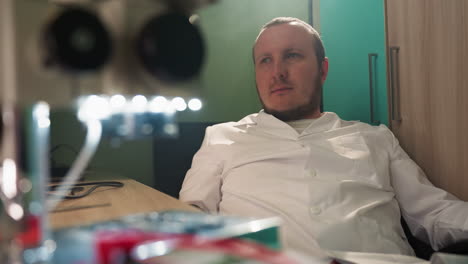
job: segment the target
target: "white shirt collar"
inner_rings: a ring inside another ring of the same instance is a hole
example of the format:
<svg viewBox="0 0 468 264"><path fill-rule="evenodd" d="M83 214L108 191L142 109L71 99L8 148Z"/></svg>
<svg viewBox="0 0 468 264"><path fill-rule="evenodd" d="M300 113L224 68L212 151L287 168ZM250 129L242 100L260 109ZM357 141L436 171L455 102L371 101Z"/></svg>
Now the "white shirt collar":
<svg viewBox="0 0 468 264"><path fill-rule="evenodd" d="M331 112L324 112L322 116L318 118L313 122L300 134L294 129L286 123L269 114L265 113L263 109L259 113L250 115L245 117L239 121L236 125L237 127L244 126L256 126L260 129L265 132L276 136L289 138L292 139L297 139L301 135L311 134L318 133L326 131L337 128L341 126L341 120L335 113Z"/></svg>

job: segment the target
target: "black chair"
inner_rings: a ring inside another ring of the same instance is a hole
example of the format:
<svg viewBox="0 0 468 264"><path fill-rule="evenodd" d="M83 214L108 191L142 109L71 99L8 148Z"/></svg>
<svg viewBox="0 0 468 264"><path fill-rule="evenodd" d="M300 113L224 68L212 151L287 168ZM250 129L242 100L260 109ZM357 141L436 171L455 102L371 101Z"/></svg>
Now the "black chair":
<svg viewBox="0 0 468 264"><path fill-rule="evenodd" d="M403 217L401 219L401 223L409 243L415 252L416 256L423 259L428 260L431 258L432 254L437 253L435 252L446 253L468 255L468 240L461 241L452 245L446 247L437 251L434 250L428 243L424 242L413 236L408 226Z"/></svg>
<svg viewBox="0 0 468 264"><path fill-rule="evenodd" d="M206 127L215 124L213 123L179 123L179 137L176 139L166 139L156 138L153 142L153 162L155 182L154 188L178 199L179 194L186 172L190 169L193 157L200 147L204 137Z"/></svg>

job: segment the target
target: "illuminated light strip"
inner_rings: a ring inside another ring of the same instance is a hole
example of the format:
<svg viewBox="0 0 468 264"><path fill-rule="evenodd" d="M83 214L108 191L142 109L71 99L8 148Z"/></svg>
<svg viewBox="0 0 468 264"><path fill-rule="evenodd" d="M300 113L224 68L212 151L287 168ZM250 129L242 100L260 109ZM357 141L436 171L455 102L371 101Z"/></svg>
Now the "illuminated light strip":
<svg viewBox="0 0 468 264"><path fill-rule="evenodd" d="M171 99L161 96L157 96L149 100L144 95L136 95L130 100L126 99L123 95L118 94L110 97L106 96L91 95L81 99L78 103L79 107L78 112L78 118L83 122L94 119L100 120L108 118L114 114L120 114L125 112L130 113L142 113L146 112L159 113L173 114L177 111L181 112L188 109L192 111L199 111L203 105L200 99L196 98L191 98L187 104L186 100L181 97L176 97Z"/></svg>
<svg viewBox="0 0 468 264"><path fill-rule="evenodd" d="M119 95L114 95L110 98L109 103L110 101L110 107L114 109L123 109L125 106L127 102L126 98L122 95L118 94Z"/></svg>
<svg viewBox="0 0 468 264"><path fill-rule="evenodd" d="M133 97L131 101L131 108L132 112L142 113L146 111L147 107L148 101L146 97L142 95L137 95Z"/></svg>
<svg viewBox="0 0 468 264"><path fill-rule="evenodd" d="M188 106L190 110L195 111L199 111L201 109L203 105L200 99L196 98L191 99L188 103Z"/></svg>
<svg viewBox="0 0 468 264"><path fill-rule="evenodd" d="M168 105L168 101L165 97L161 96L157 96L150 101L149 110L154 113L159 113L163 112L167 109Z"/></svg>
<svg viewBox="0 0 468 264"><path fill-rule="evenodd" d="M171 103L174 109L180 112L183 111L185 111L187 109L187 105L184 99L180 97L176 97L171 100Z"/></svg>

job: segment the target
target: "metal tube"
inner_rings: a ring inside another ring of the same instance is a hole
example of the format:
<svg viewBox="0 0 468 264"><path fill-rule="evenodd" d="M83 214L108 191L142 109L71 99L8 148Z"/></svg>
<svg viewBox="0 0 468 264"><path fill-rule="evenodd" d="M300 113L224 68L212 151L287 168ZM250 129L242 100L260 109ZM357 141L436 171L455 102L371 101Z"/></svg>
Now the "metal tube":
<svg viewBox="0 0 468 264"><path fill-rule="evenodd" d="M391 117L392 121L401 121L401 115L399 109L399 51L400 47L389 47L390 69L390 76L391 102Z"/></svg>
<svg viewBox="0 0 468 264"><path fill-rule="evenodd" d="M377 53L369 53L368 56L369 76L369 85L370 105L370 121L372 124L376 124L380 122L377 120L375 120L374 109L374 87L375 89L374 82L375 82L374 78L375 72L374 74L374 69L373 58L377 59L378 55Z"/></svg>

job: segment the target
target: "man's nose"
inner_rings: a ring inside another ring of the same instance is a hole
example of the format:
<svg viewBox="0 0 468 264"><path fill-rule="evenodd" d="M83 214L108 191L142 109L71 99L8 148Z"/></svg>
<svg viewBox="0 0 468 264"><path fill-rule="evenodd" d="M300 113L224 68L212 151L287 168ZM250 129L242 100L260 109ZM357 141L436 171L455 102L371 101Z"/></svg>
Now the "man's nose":
<svg viewBox="0 0 468 264"><path fill-rule="evenodd" d="M288 71L287 67L284 62L280 61L279 61L275 63L274 68L274 78L280 81L283 81L287 79L288 75Z"/></svg>

